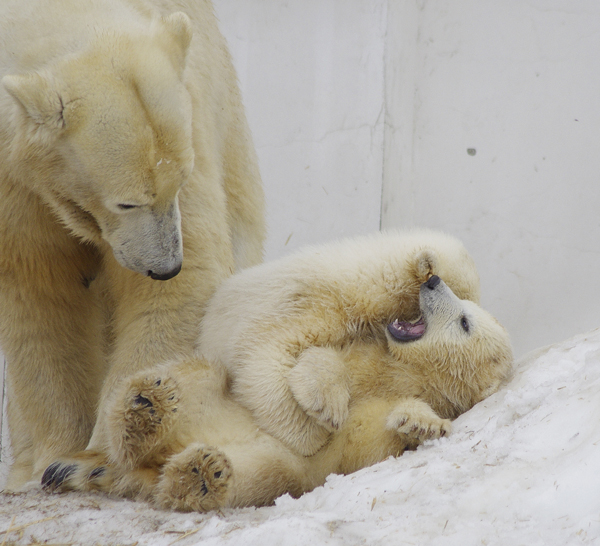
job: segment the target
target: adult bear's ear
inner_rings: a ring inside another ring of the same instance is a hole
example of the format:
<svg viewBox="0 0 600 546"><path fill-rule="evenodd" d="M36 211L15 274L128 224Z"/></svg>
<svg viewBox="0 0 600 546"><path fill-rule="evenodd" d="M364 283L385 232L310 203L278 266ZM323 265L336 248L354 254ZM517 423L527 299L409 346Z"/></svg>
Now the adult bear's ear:
<svg viewBox="0 0 600 546"><path fill-rule="evenodd" d="M162 18L162 22L165 29L171 39L173 47L169 48L174 65L178 70L181 79L185 65L187 53L192 39L193 31L190 19L184 12L175 12L168 16Z"/></svg>
<svg viewBox="0 0 600 546"><path fill-rule="evenodd" d="M35 72L22 75L8 75L3 77L2 82L7 92L20 104L27 116L37 124L59 129L65 126L63 115L64 105L58 92L48 79Z"/></svg>

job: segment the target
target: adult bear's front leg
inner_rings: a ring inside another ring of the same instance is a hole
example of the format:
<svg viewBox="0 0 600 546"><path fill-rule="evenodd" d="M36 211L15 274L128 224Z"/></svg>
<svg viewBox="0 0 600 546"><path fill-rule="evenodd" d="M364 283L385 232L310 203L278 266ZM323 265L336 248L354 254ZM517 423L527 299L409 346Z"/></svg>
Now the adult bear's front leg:
<svg viewBox="0 0 600 546"><path fill-rule="evenodd" d="M102 315L97 284L93 280L99 266L99 257L92 247L82 245L51 222L40 236L25 243L18 241L11 247L8 232L3 232L0 262L0 343L7 361L8 405L7 415L10 429L14 462L9 475L7 489L18 490L31 480L39 480L45 468L59 456L83 449L89 440L94 423L100 388L106 371L106 365L102 351ZM18 249L18 256L11 256L7 248Z"/></svg>

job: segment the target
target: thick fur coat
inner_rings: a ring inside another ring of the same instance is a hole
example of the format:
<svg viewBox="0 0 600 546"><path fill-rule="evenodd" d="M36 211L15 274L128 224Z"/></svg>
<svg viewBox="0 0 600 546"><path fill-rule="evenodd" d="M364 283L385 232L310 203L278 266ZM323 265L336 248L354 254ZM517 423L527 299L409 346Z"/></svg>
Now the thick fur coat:
<svg viewBox="0 0 600 546"><path fill-rule="evenodd" d="M54 459L87 447L102 452L106 445L106 398L121 380L153 363L189 355L195 343L207 300L231 272L261 262L264 232L262 187L233 68L209 1L201 0L4 0L0 5L0 312L0 344L8 362L8 416L14 460L7 488L18 489L29 480L38 478Z"/></svg>

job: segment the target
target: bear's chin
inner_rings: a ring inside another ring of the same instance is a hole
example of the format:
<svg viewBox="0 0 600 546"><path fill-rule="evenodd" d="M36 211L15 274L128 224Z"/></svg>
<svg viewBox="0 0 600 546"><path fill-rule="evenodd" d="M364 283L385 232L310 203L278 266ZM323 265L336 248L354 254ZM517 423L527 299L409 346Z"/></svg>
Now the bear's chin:
<svg viewBox="0 0 600 546"><path fill-rule="evenodd" d="M387 326L388 331L394 340L401 342L407 342L419 339L423 336L426 330L426 325L423 316L416 321L412 322L402 321L396 320Z"/></svg>

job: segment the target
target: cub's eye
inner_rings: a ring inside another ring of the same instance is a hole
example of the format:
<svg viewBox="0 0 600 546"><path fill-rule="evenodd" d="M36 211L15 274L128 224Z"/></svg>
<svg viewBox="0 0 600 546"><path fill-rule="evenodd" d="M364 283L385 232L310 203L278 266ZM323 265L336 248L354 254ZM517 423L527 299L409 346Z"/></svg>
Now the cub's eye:
<svg viewBox="0 0 600 546"><path fill-rule="evenodd" d="M127 204L118 204L117 207L121 210L128 210L132 209L137 208L137 205Z"/></svg>
<svg viewBox="0 0 600 546"><path fill-rule="evenodd" d="M461 320L461 326L466 333L469 333L470 326L468 321L466 317L462 315Z"/></svg>

